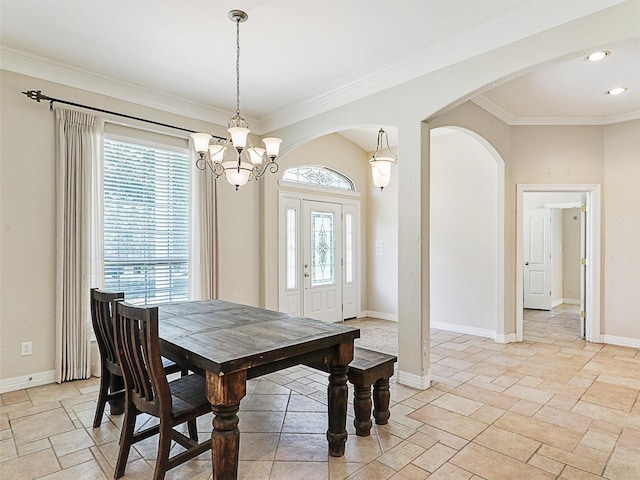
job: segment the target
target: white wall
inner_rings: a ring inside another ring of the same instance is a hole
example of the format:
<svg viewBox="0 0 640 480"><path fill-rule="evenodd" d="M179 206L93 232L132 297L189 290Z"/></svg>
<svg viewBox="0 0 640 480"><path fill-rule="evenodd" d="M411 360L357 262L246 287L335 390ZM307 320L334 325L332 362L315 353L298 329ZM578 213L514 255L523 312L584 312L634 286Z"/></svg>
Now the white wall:
<svg viewBox="0 0 640 480"><path fill-rule="evenodd" d="M430 261L431 265L430 278L431 325L436 328L457 330L495 338L497 323L497 281L498 171L496 160L482 145L468 134L455 130L439 136L440 128L431 131L431 162Z"/></svg>

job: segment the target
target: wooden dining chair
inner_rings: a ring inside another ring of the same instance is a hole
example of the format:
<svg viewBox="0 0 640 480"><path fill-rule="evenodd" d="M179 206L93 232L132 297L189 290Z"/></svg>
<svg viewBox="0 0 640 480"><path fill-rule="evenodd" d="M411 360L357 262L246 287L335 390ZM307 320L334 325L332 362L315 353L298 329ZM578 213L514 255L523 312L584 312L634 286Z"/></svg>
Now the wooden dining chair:
<svg viewBox="0 0 640 480"><path fill-rule="evenodd" d="M100 367L101 371L100 386L93 424L94 428L100 427L106 403L110 402L110 410L112 415L122 414L124 406L124 384L122 371L117 356L114 338L114 329L115 303L120 300L124 300L124 292L108 292L95 288L91 290L91 314L93 327L100 354ZM163 362L166 374L178 372L188 373L178 365L165 358Z"/></svg>
<svg viewBox="0 0 640 480"><path fill-rule="evenodd" d="M120 438L119 451L114 478L120 478L124 473L131 445L159 432L159 443L153 479L158 480L164 479L166 471L211 449L211 438L199 444L196 423L196 418L210 412L211 408L206 396L206 381L201 375L191 374L169 382L162 366L158 328L158 307L137 307L120 301L116 305L115 327L116 331L116 344L125 383L125 415ZM140 412L159 418L159 424L141 431L134 432L136 417ZM170 458L171 440L183 446L184 450ZM188 429L188 437L173 428L186 422Z"/></svg>

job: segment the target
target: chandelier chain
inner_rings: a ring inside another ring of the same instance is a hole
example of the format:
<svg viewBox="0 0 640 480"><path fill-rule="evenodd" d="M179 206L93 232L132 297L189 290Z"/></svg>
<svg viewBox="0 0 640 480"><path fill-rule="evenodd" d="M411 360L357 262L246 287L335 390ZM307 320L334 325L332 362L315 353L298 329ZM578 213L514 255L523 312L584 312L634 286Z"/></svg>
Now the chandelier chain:
<svg viewBox="0 0 640 480"><path fill-rule="evenodd" d="M236 52L236 93L237 97L236 112L237 116L240 117L240 39L239 32L240 18L236 18L236 43L237 47Z"/></svg>

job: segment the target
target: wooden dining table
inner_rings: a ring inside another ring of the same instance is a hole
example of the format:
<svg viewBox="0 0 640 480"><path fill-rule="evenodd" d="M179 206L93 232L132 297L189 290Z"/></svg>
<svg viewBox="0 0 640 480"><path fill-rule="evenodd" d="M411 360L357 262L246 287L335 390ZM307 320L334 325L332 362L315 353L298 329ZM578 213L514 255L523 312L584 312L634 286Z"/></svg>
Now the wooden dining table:
<svg viewBox="0 0 640 480"><path fill-rule="evenodd" d="M167 304L159 307L159 330L162 355L181 365L206 374L207 394L214 417L211 437L213 480L237 479L240 435L238 412L241 399L245 397L247 380L296 365L321 362L328 366L328 451L331 456L343 456L347 438L346 425L348 388L346 384L348 367L353 358L354 340L360 336L360 330L340 323L330 323L218 300L208 300Z"/></svg>

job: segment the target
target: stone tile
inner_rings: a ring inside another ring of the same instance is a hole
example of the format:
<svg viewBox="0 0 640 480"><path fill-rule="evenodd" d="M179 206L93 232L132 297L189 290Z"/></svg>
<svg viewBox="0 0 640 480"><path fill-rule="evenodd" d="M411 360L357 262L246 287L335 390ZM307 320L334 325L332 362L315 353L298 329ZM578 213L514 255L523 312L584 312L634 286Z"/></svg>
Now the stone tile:
<svg viewBox="0 0 640 480"><path fill-rule="evenodd" d="M630 411L638 395L638 390L623 386L596 381L588 388L580 400L620 410Z"/></svg>
<svg viewBox="0 0 640 480"><path fill-rule="evenodd" d="M640 429L640 416L636 415L620 410L587 402L580 400L572 410L572 412L586 416L595 420L599 420L616 425L622 428L629 427Z"/></svg>
<svg viewBox="0 0 640 480"><path fill-rule="evenodd" d="M392 448L377 459L377 461L392 468L396 471L401 469L407 465L426 450L422 447L409 441L404 441Z"/></svg>
<svg viewBox="0 0 640 480"><path fill-rule="evenodd" d="M391 468L385 465L378 462L371 462L355 472L355 473L346 478L350 480L370 480L374 479L379 480L385 480L393 476L396 472Z"/></svg>
<svg viewBox="0 0 640 480"><path fill-rule="evenodd" d="M573 451L580 441L582 437L581 435L564 428L531 418L508 412L495 422L494 426L507 430L546 444L558 447L567 451Z"/></svg>
<svg viewBox="0 0 640 480"><path fill-rule="evenodd" d="M314 412L287 412L284 419L284 423L282 427L282 432L293 433L326 433L328 421L326 413Z"/></svg>
<svg viewBox="0 0 640 480"><path fill-rule="evenodd" d="M412 464L409 464L404 467L389 479L392 480L423 480L430 476L428 472Z"/></svg>
<svg viewBox="0 0 640 480"><path fill-rule="evenodd" d="M278 442L275 457L275 461L295 461L324 462L328 461L328 445L326 435L322 434L288 434L282 433Z"/></svg>
<svg viewBox="0 0 640 480"><path fill-rule="evenodd" d="M440 468L430 476L427 478L430 480L468 480L472 478L473 474L450 463L446 463Z"/></svg>
<svg viewBox="0 0 640 480"><path fill-rule="evenodd" d="M271 480L289 480L295 478L309 480L328 480L329 476L328 463L324 462L274 462L271 471L269 478Z"/></svg>
<svg viewBox="0 0 640 480"><path fill-rule="evenodd" d="M615 446L618 439L618 435L595 428L590 428L583 437L580 443L582 445L606 452L611 452ZM640 446L640 443L636 444Z"/></svg>
<svg viewBox="0 0 640 480"><path fill-rule="evenodd" d="M460 396L489 405L506 410L508 410L518 402L518 398L509 397L493 391L473 385L465 384L455 389L453 393Z"/></svg>
<svg viewBox="0 0 640 480"><path fill-rule="evenodd" d="M11 424L16 445L20 445L69 431L74 430L74 426L65 411L61 407L56 409L11 420Z"/></svg>
<svg viewBox="0 0 640 480"><path fill-rule="evenodd" d="M67 469L70 467L90 461L94 461L94 458L89 448L81 450L62 456L58 455L58 460L62 468L63 469Z"/></svg>
<svg viewBox="0 0 640 480"><path fill-rule="evenodd" d="M88 448L94 445L92 438L87 433L84 429L79 429L71 431L62 434L51 436L50 439L51 444L57 456L62 456L74 452Z"/></svg>
<svg viewBox="0 0 640 480"><path fill-rule="evenodd" d="M625 480L635 478L637 478L638 474L640 471L640 460L639 447L637 444L634 448L616 446L607 465L604 472L604 476L608 479L613 480Z"/></svg>
<svg viewBox="0 0 640 480"><path fill-rule="evenodd" d="M255 461L273 461L280 436L280 433L262 433L242 432L241 437L239 457L240 460ZM325 440L325 450L326 448L326 438Z"/></svg>
<svg viewBox="0 0 640 480"><path fill-rule="evenodd" d="M602 474L604 467L604 461L592 457L587 457L546 445L543 445L538 452L539 454L565 464L575 466L575 467L589 472L598 475Z"/></svg>
<svg viewBox="0 0 640 480"><path fill-rule="evenodd" d="M17 390L12 392L8 392L0 395L0 397L2 400L2 406L6 406L25 402L30 401L30 397L25 389L20 389L22 390Z"/></svg>
<svg viewBox="0 0 640 480"><path fill-rule="evenodd" d="M304 395L292 394L289 399L289 401L286 410L292 412L327 412L327 407L326 405L308 397Z"/></svg>
<svg viewBox="0 0 640 480"><path fill-rule="evenodd" d="M486 424L444 409L431 405L426 406L412 413L410 417L429 425L443 430L447 432L464 438L470 440L474 438L488 426Z"/></svg>
<svg viewBox="0 0 640 480"><path fill-rule="evenodd" d="M329 476L330 480L343 480L347 478L354 473L365 466L367 464L361 463L356 463L334 462L330 460L329 467Z"/></svg>
<svg viewBox="0 0 640 480"><path fill-rule="evenodd" d="M512 480L518 478L525 478L528 480L551 480L555 479L555 475L528 464L521 462L502 454L498 453L476 444L470 443L459 453L450 460L451 463L465 470L488 480Z"/></svg>
<svg viewBox="0 0 640 480"><path fill-rule="evenodd" d="M505 391L506 394L537 403L544 404L552 398L552 394L538 389L516 384Z"/></svg>
<svg viewBox="0 0 640 480"><path fill-rule="evenodd" d="M251 411L286 411L289 399L289 395L261 394L251 394L241 400L240 410L244 412Z"/></svg>
<svg viewBox="0 0 640 480"><path fill-rule="evenodd" d="M536 453L532 457L528 462L529 464L538 468L546 471L554 475L558 475L562 472L565 467L563 463L558 462L554 460Z"/></svg>
<svg viewBox="0 0 640 480"><path fill-rule="evenodd" d="M240 411L238 415L239 419L239 427L241 432L255 432L260 433L275 432L279 432L281 431L285 415L285 412L244 412Z"/></svg>
<svg viewBox="0 0 640 480"><path fill-rule="evenodd" d="M543 405L539 403L534 402L527 400L519 400L510 410L511 412L530 417L534 415L541 409Z"/></svg>
<svg viewBox="0 0 640 480"><path fill-rule="evenodd" d="M35 452L52 448L48 438L44 438L36 441L20 445L17 446L18 454L21 457Z"/></svg>
<svg viewBox="0 0 640 480"><path fill-rule="evenodd" d="M238 480L269 480L269 475L273 462L257 461L246 461L240 460L238 463Z"/></svg>
<svg viewBox="0 0 640 480"><path fill-rule="evenodd" d="M481 408L483 404L479 402L462 397L449 393L448 393L431 402L431 404L458 414L469 416Z"/></svg>
<svg viewBox="0 0 640 480"><path fill-rule="evenodd" d="M372 436L364 437L350 436L345 446L345 454L341 457L332 457L330 461L342 463L366 463L371 462L379 457L382 453L381 447L378 440L375 436L371 435Z"/></svg>
<svg viewBox="0 0 640 480"><path fill-rule="evenodd" d="M480 409L476 410L470 417L481 422L489 424L493 423L504 414L505 411L502 409L488 405L483 405Z"/></svg>
<svg viewBox="0 0 640 480"><path fill-rule="evenodd" d="M442 444L438 443L431 447L413 461L414 464L423 469L429 472L435 472L454 455L458 452L454 449Z"/></svg>
<svg viewBox="0 0 640 480"><path fill-rule="evenodd" d="M585 434L592 422L590 418L577 414L561 410L547 406L543 406L534 416L534 418L556 425L566 428L577 433Z"/></svg>
<svg viewBox="0 0 640 480"><path fill-rule="evenodd" d="M18 457L18 455L13 438L8 438L0 441L0 462L4 462Z"/></svg>
<svg viewBox="0 0 640 480"><path fill-rule="evenodd" d="M33 479L41 477L60 470L60 467L54 454L52 449L47 449L4 462L0 464L0 478L5 479Z"/></svg>
<svg viewBox="0 0 640 480"><path fill-rule="evenodd" d="M591 474L582 470L576 468L568 464L559 478L561 480L601 480L603 477L596 475Z"/></svg>
<svg viewBox="0 0 640 480"><path fill-rule="evenodd" d="M506 455L522 462L527 462L540 446L540 443L518 434L491 426L474 439L474 443L478 444Z"/></svg>

